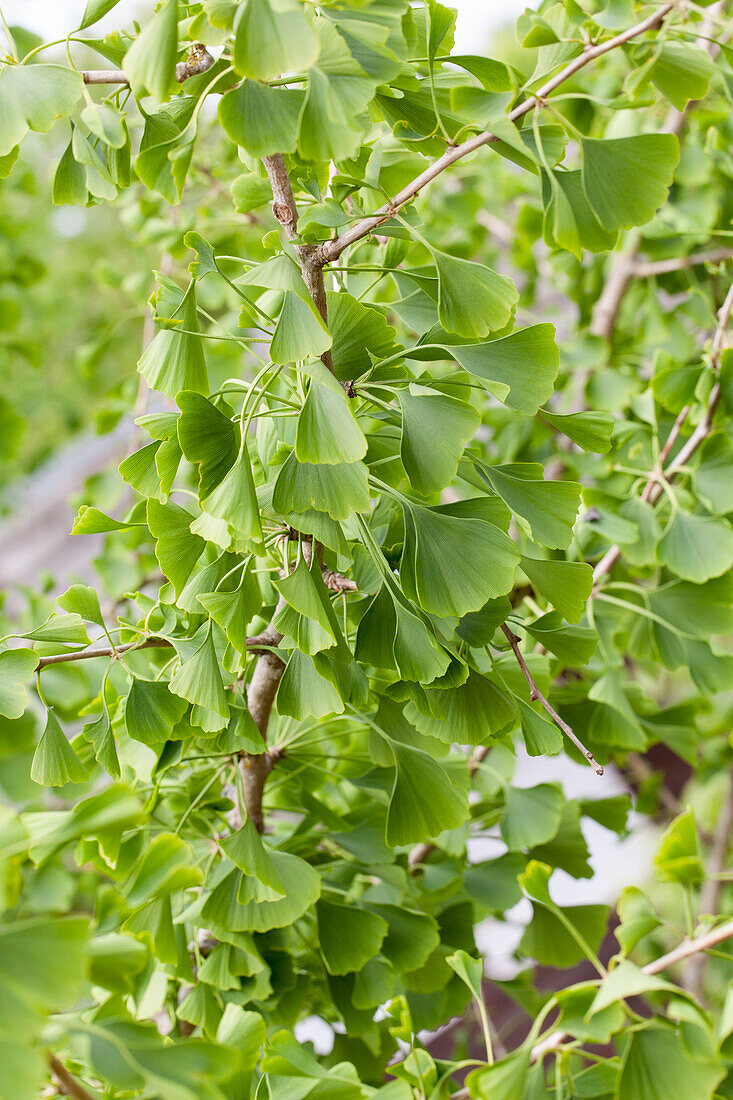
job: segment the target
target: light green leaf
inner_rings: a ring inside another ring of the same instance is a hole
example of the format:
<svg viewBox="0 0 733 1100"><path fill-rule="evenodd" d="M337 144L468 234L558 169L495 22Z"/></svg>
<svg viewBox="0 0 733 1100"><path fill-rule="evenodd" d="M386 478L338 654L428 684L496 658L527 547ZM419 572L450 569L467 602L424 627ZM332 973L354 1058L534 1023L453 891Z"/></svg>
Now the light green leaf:
<svg viewBox="0 0 733 1100"><path fill-rule="evenodd" d="M591 567L585 563L535 559L522 555L521 560L521 567L531 582L539 591L563 616L568 622L575 623L579 621L582 615L593 585L593 572Z"/></svg>
<svg viewBox="0 0 733 1100"><path fill-rule="evenodd" d="M345 520L354 512L367 512L369 507L369 492L366 466L361 462L335 465L300 463L293 451L288 457L278 473L272 500L275 513L281 515L304 512L310 508L327 513L335 520Z"/></svg>
<svg viewBox="0 0 733 1100"><path fill-rule="evenodd" d="M344 974L361 970L366 963L378 954L389 927L386 920L374 913L355 905L346 905L320 900L316 906L320 948L329 974Z"/></svg>
<svg viewBox="0 0 733 1100"><path fill-rule="evenodd" d="M262 597L256 579L248 567L243 573L240 585L233 591L221 591L200 593L197 598L199 602L226 633L229 642L241 653L246 652L247 625L262 607Z"/></svg>
<svg viewBox="0 0 733 1100"><path fill-rule="evenodd" d="M564 248L581 260L583 248L595 254L613 249L617 239L617 231L602 225L590 204L583 188L580 170L571 171L559 170L550 173L542 172L542 186L545 215L543 225L543 238L551 248Z"/></svg>
<svg viewBox="0 0 733 1100"><path fill-rule="evenodd" d="M594 629L584 626L571 626L564 624L561 616L557 611L549 613L534 621L523 624L523 628L533 637L565 664L571 667L582 667L589 662L595 651L598 641L598 637Z"/></svg>
<svg viewBox="0 0 733 1100"><path fill-rule="evenodd" d="M190 525L193 518L188 512L172 502L164 504L150 498L147 503L147 520L151 533L156 541L155 552L162 572L173 584L176 594L179 595L192 571L205 546L204 540L190 531Z"/></svg>
<svg viewBox="0 0 733 1100"><path fill-rule="evenodd" d="M242 444L239 455L233 465L210 495L203 499L202 505L207 512L226 521L256 552L264 553L263 536L259 508L250 459L246 446Z"/></svg>
<svg viewBox="0 0 733 1100"><path fill-rule="evenodd" d="M197 334L199 330L195 296L195 282L192 280L173 316L173 320L180 323L181 333L170 327L159 331L138 362L138 370L151 388L173 399L182 389L203 393L209 393L208 377L201 338Z"/></svg>
<svg viewBox="0 0 733 1100"><path fill-rule="evenodd" d="M426 716L410 705L406 711L406 715L422 733L447 743L476 744L486 743L490 736L505 728L515 715L514 701L489 678L481 674L474 669L470 669L466 681L458 687L441 687L429 695L436 716Z"/></svg>
<svg viewBox="0 0 733 1100"><path fill-rule="evenodd" d="M320 19L315 21L314 28L320 40L320 51L316 62L309 70L305 99L301 110L298 149L302 159L309 161L324 161L352 156L360 145L363 130L369 126L367 121L362 128L362 116L375 91L376 83L370 79L352 55L343 38L328 20Z"/></svg>
<svg viewBox="0 0 733 1100"><path fill-rule="evenodd" d="M299 117L304 97L303 91L283 88L274 88L255 80L244 80L238 87L226 93L220 100L218 114L221 125L227 135L253 157L259 158L277 153L292 153L296 149ZM243 205L236 181L233 187L235 203L238 210L245 212L272 200L269 183L254 176L244 176L238 178L253 191L254 197ZM253 184L261 185L257 190L253 190Z"/></svg>
<svg viewBox="0 0 733 1100"><path fill-rule="evenodd" d="M688 809L673 820L663 834L654 861L654 867L661 881L677 883L690 886L698 884L704 877L705 873L701 858L696 824L692 809Z"/></svg>
<svg viewBox="0 0 733 1100"><path fill-rule="evenodd" d="M302 360L312 357L316 358L331 347L331 338L326 327L311 304L291 291L285 291L283 304L270 345L270 357L274 363L285 364Z"/></svg>
<svg viewBox="0 0 733 1100"><path fill-rule="evenodd" d="M347 292L326 292L328 324L332 339L331 351L335 375L341 381L352 380L365 373L372 365L372 356L376 361L385 357L394 349L396 333L381 311L370 304L359 301Z"/></svg>
<svg viewBox="0 0 733 1100"><path fill-rule="evenodd" d="M517 463L498 466L489 466L481 463L479 472L515 514L526 520L531 529L532 537L541 544L553 548L567 548L572 538L572 530L579 508L581 487L579 483L569 482L545 481L543 467L538 463Z"/></svg>
<svg viewBox="0 0 733 1100"><path fill-rule="evenodd" d="M700 450L701 462L692 475L692 482L696 493L710 511L717 516L733 511L733 445L726 433L718 432L708 437Z"/></svg>
<svg viewBox="0 0 733 1100"><path fill-rule="evenodd" d="M480 422L479 415L473 407L464 402L414 384L400 391L399 397L402 414L401 458L413 488L424 495L441 490L453 480L466 442L473 438Z"/></svg>
<svg viewBox="0 0 733 1100"><path fill-rule="evenodd" d="M468 373L486 382L491 392L491 384L509 388L494 394L498 399L517 411L534 416L542 404L552 395L559 366L559 353L555 338L555 328L550 324L540 324L513 333L500 339L479 344L450 346L445 348Z"/></svg>
<svg viewBox="0 0 733 1100"><path fill-rule="evenodd" d="M451 513L451 506L430 508L413 505L405 511L405 546L400 574L404 591L428 612L443 616L460 615L479 609L489 600L511 591L518 556L514 543L505 533L491 524L474 519L459 518ZM461 570L454 569L454 553L456 545L461 547ZM491 561L491 569L486 568L486 561Z"/></svg>
<svg viewBox="0 0 733 1100"><path fill-rule="evenodd" d="M676 509L657 546L658 560L683 579L701 584L728 571L733 563L733 528L726 520L687 512Z"/></svg>
<svg viewBox="0 0 733 1100"><path fill-rule="evenodd" d="M356 462L366 454L367 443L343 388L323 364L314 364L308 369L311 379L307 395L298 419L295 443L295 453L299 462L334 464Z"/></svg>
<svg viewBox="0 0 733 1100"><path fill-rule="evenodd" d="M389 847L421 842L438 835L444 830L455 828L464 823L469 815L465 791L453 785L442 767L422 750L392 741L391 745L395 761L395 779L388 807L385 837Z"/></svg>
<svg viewBox="0 0 733 1100"><path fill-rule="evenodd" d="M82 783L88 779L88 772L70 745L53 710L48 709L45 729L36 749L31 766L30 775L34 782L46 787L60 787L69 782Z"/></svg>
<svg viewBox="0 0 733 1100"><path fill-rule="evenodd" d="M652 66L647 72L648 77L679 111L683 111L688 101L703 99L707 93L709 84L714 70L714 64L707 50L695 45L678 42L664 42Z"/></svg>
<svg viewBox="0 0 733 1100"><path fill-rule="evenodd" d="M712 1100L716 1087L725 1075L724 1067L713 1063L694 1060L687 1056L685 1047L673 1030L654 1026L632 1033L625 1051L623 1064L615 1095L617 1100L664 1100L677 1096L693 1097L697 1100Z"/></svg>
<svg viewBox="0 0 733 1100"><path fill-rule="evenodd" d="M163 898L179 890L184 890L202 883L202 873L195 863L193 850L188 843L172 833L163 832L153 838L145 848L140 859L131 870L122 886L122 891L129 906L136 907L153 897Z"/></svg>
<svg viewBox="0 0 733 1100"><path fill-rule="evenodd" d="M321 663L316 667L317 655L309 656L294 648L291 654L279 685L276 700L278 713L300 719L310 716L323 718L331 714L339 714L344 712L344 703L330 676L326 678L321 672L329 673L329 665Z"/></svg>
<svg viewBox="0 0 733 1100"><path fill-rule="evenodd" d="M502 837L510 851L529 849L548 842L556 835L562 818L563 798L562 792L557 786L549 784L542 784L528 788L507 787L505 807L500 826Z"/></svg>
<svg viewBox="0 0 733 1100"><path fill-rule="evenodd" d="M642 891L636 887L630 886L624 889L616 906L620 922L619 926L614 930L614 934L624 954L628 954L640 941L645 936L659 927L660 921L650 901Z"/></svg>
<svg viewBox="0 0 733 1100"><path fill-rule="evenodd" d="M177 424L178 439L184 456L191 462L199 464L199 496L201 500L207 499L222 481L237 459L241 446L238 431L229 418L209 400L195 392L182 392L176 395L176 401L181 411ZM225 492L225 499L230 495Z"/></svg>
<svg viewBox="0 0 733 1100"><path fill-rule="evenodd" d="M471 1072L466 1079L472 1096L483 1097L491 1097L491 1100L515 1100L524 1094L524 1088L530 1064L530 1051L526 1047L521 1049L489 1067L482 1067Z"/></svg>
<svg viewBox="0 0 733 1100"><path fill-rule="evenodd" d="M13 649L0 652L0 714L13 720L22 717L28 703L27 693L23 685L32 677L38 664L38 656L31 649Z"/></svg>
<svg viewBox="0 0 733 1100"><path fill-rule="evenodd" d="M82 733L86 740L93 744L95 758L112 778L120 778L121 771L116 744L112 730L109 716L106 709L99 718L83 727Z"/></svg>
<svg viewBox="0 0 733 1100"><path fill-rule="evenodd" d="M506 327L518 299L518 292L512 280L483 265L454 257L431 247L430 251L435 264L438 278L438 314L441 325L448 332L478 340Z"/></svg>
<svg viewBox="0 0 733 1100"><path fill-rule="evenodd" d="M114 7L120 0L87 0L87 2L81 22L78 29L83 30L95 23Z"/></svg>
<svg viewBox="0 0 733 1100"><path fill-rule="evenodd" d="M259 901L255 900L237 901L242 888L248 889L248 881L239 870L231 871L213 890L204 904L201 914L203 921L210 920L232 931L252 931L261 932L290 925L301 916L317 901L320 894L320 877L314 868L297 856L272 849L269 857L285 892L283 897Z"/></svg>
<svg viewBox="0 0 733 1100"><path fill-rule="evenodd" d="M446 671L450 662L449 654L441 647L424 622L391 593L384 585L379 590L361 619L357 634L355 654L358 661L371 664L378 668L395 668L403 679L423 683L430 683Z"/></svg>
<svg viewBox="0 0 733 1100"><path fill-rule="evenodd" d="M123 114L110 104L102 104L94 102L89 104L81 113L82 120L93 134L104 143L114 148L120 149L126 144L127 138Z"/></svg>
<svg viewBox="0 0 733 1100"><path fill-rule="evenodd" d="M611 435L614 423L613 417L606 412L586 411L562 415L543 409L541 413L542 418L565 435L585 451L602 454L607 454L611 445Z"/></svg>
<svg viewBox="0 0 733 1100"><path fill-rule="evenodd" d="M591 952L596 952L607 928L608 908L602 905L573 906L548 908L540 904L533 904L534 914L521 939L519 949L522 954L533 958L542 965L564 968L575 966L587 957L587 953L556 914L561 911L566 921L572 925Z"/></svg>
<svg viewBox="0 0 733 1100"><path fill-rule="evenodd" d="M252 822L248 819L239 830L221 841L221 847L232 863L248 876L256 879L267 890L261 900L272 900L285 895L285 889L276 869L272 856L272 850L261 838Z"/></svg>
<svg viewBox="0 0 733 1100"><path fill-rule="evenodd" d="M602 226L610 231L643 225L653 217L657 209L665 202L679 156L679 144L675 134L655 133L632 137L600 140L587 138L582 139L582 180L585 193Z"/></svg>
<svg viewBox="0 0 733 1100"><path fill-rule="evenodd" d="M320 50L319 40L305 14L303 5L293 0L248 0L240 9L235 24L234 64L237 71L255 80L266 81L287 72L308 70L317 60Z"/></svg>
<svg viewBox="0 0 733 1100"><path fill-rule="evenodd" d="M0 70L0 157L6 157L21 142L29 130L45 133L49 131L56 120L72 114L83 92L83 81L80 73L61 66L41 64L22 66L5 63Z"/></svg>
<svg viewBox="0 0 733 1100"><path fill-rule="evenodd" d="M162 4L142 29L125 56L123 66L136 98L140 98L149 93L161 102L165 102L178 88L176 77L176 60L178 48L178 0L163 0Z"/></svg>
<svg viewBox="0 0 733 1100"><path fill-rule="evenodd" d="M224 721L216 728L222 728L229 715L226 693L224 689L221 670L214 645L211 621L207 627L203 626L195 638L201 637L200 643L190 656L183 660L171 679L169 687L171 692L193 704L213 712Z"/></svg>
<svg viewBox="0 0 733 1100"><path fill-rule="evenodd" d="M529 756L555 755L562 751L563 745L562 735L558 727L548 721L528 703L517 697L516 700L519 710L521 732L527 752Z"/></svg>
<svg viewBox="0 0 733 1100"><path fill-rule="evenodd" d="M161 681L148 681L134 678L125 703L125 722L128 734L133 739L152 747L161 745L170 738L173 728L182 718L187 708L185 701L170 692L167 682Z"/></svg>

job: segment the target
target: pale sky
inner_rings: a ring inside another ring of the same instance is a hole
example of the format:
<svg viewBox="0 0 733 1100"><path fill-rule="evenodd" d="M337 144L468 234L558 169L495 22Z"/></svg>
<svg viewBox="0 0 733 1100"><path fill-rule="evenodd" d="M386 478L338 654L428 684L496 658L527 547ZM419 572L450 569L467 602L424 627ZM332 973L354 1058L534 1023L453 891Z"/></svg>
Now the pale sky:
<svg viewBox="0 0 733 1100"><path fill-rule="evenodd" d="M46 40L61 37L78 25L85 7L85 0L0 0L0 6L9 25L20 24L42 35ZM476 52L491 29L513 21L526 6L535 6L528 0L447 0L448 4L459 11L456 42L457 52L466 53ZM137 13L143 12L151 6L144 0L119 0L118 5L88 33L113 29L125 24Z"/></svg>

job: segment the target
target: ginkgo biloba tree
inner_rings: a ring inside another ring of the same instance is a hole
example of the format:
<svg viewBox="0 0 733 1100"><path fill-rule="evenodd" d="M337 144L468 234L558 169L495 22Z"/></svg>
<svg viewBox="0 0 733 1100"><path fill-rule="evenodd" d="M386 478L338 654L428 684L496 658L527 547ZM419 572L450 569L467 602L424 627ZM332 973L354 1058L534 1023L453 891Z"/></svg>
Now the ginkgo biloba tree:
<svg viewBox="0 0 733 1100"><path fill-rule="evenodd" d="M11 30L0 70L0 168L8 178L29 132L66 134L48 197L55 205L114 203L130 232L161 255L140 362L139 447L120 464L116 499L107 480L78 512L74 533L105 535L98 588L78 583L54 598L40 592L5 626L0 658L0 867L5 918L0 933L0 1097L31 1100L49 1084L73 1097L414 1099L705 1099L733 1097L733 1015L726 869L733 816L730 739L733 614L733 393L731 219L733 61L725 3L550 0L519 18L516 44L502 60L453 52L455 12L435 0L162 0L142 25L93 36L117 0L90 0L64 51ZM660 822L651 883L629 883L615 905L558 905L553 874L592 878L582 819L625 836L631 808ZM518 945L519 976L499 984L527 1020L515 1043L488 1009L474 927L488 915L502 921L523 897L532 912ZM597 773L597 799L569 799L559 783L514 784L515 755L570 757ZM481 1041L448 1061L431 1055L424 1034L475 1011ZM297 1023L314 1014L334 1027L334 1050L322 1056L297 1039ZM647 754L659 746L692 777L682 795L666 786ZM583 964L548 990L532 964L566 970ZM602 775L612 766L629 791L609 797Z"/></svg>

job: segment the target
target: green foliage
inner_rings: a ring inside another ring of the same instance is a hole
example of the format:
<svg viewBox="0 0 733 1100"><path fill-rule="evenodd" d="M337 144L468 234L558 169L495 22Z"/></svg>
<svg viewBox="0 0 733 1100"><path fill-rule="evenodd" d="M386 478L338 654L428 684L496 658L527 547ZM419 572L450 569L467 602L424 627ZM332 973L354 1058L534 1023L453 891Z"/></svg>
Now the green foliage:
<svg viewBox="0 0 733 1100"><path fill-rule="evenodd" d="M732 68L719 6L664 6L548 0L519 18L517 40L496 58L452 55L455 13L437 1L163 0L133 29L83 40L116 3L88 0L66 59L16 29L0 74L0 171L9 227L35 186L29 165L48 148L57 163L38 189L69 218L71 206L127 244L106 268L75 245L78 267L66 273L51 244L45 278L22 229L9 231L0 291L3 352L40 361L43 383L5 385L0 410L0 455L41 456L19 431L25 416L42 438L56 352L41 307L46 280L72 286L88 392L69 368L59 403L109 400L96 425L106 432L134 406L119 471L90 480L73 531L97 537L99 581L14 594L0 642L0 1018L1 1096L31 1100L47 1088L50 1053L91 1097L446 1100L455 1093L489 1100L724 1098L733 1070L726 914L729 811L733 531L728 243ZM614 905L563 903L563 876L586 881L597 873L587 822L623 837L644 814L658 834L648 882L628 884ZM502 987L528 1019L524 1041L489 1016L475 926L485 918L508 922L525 921L514 940L521 973ZM475 1001L486 1055L464 1060L460 1046L437 1062L424 1039ZM564 752L629 789L580 801L540 770ZM665 952L706 932L717 950L690 979ZM314 1015L335 1029L332 1053L317 1056L296 1029ZM684 792L661 790L660 756L693 776ZM108 64L130 83L85 84L80 71ZM139 347L150 262L162 256ZM553 992L535 966L566 971L582 963L587 974L560 974ZM96 379L105 348L119 373ZM517 755L531 758L532 780L514 772Z"/></svg>

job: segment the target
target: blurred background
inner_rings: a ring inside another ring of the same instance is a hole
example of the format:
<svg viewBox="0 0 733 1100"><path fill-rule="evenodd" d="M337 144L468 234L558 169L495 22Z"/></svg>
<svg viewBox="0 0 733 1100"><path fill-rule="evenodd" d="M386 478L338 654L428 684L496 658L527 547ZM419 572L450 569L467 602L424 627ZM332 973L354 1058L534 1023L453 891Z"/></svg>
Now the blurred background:
<svg viewBox="0 0 733 1100"><path fill-rule="evenodd" d="M526 6L536 6L527 0L451 0L450 6L458 10L456 44L458 52L478 52L492 31L515 19ZM46 38L64 36L80 21L86 0L6 0L1 6L8 23L20 23ZM102 31L113 29L134 18L144 15L150 5L143 0L122 0L113 11L96 25Z"/></svg>

